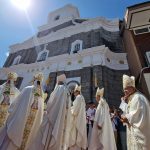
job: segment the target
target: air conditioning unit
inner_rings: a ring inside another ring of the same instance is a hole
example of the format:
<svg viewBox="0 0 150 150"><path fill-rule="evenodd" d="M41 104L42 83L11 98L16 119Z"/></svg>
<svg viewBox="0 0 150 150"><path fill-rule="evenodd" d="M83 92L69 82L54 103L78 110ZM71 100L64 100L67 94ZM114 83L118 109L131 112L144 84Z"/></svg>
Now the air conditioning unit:
<svg viewBox="0 0 150 150"><path fill-rule="evenodd" d="M148 64L149 67L150 65L150 51L149 51L147 52L146 53L146 57Z"/></svg>

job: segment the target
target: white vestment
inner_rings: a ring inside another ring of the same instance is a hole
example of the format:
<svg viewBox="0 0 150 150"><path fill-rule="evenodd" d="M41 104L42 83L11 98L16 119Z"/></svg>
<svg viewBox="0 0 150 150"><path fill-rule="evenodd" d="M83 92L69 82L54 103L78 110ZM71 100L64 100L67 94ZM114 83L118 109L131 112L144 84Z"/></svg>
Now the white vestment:
<svg viewBox="0 0 150 150"><path fill-rule="evenodd" d="M123 100L122 100L120 105L119 108L124 112L122 113L126 113L127 107L127 103Z"/></svg>
<svg viewBox="0 0 150 150"><path fill-rule="evenodd" d="M43 122L42 124L35 140L32 144L30 148L27 150L67 150L69 146L69 141L70 127L71 103L70 94L68 90L65 85L56 85L56 86L53 92L52 92L47 104L47 113L44 115Z"/></svg>
<svg viewBox="0 0 150 150"><path fill-rule="evenodd" d="M76 150L76 147L81 148L79 149L83 148L81 149L86 149L87 145L87 134L86 121L86 117L85 102L84 97L81 95L77 95L76 99L74 100L73 105L71 108L72 117L70 118L72 118L71 125L70 143L70 149L72 150Z"/></svg>
<svg viewBox="0 0 150 150"><path fill-rule="evenodd" d="M24 88L20 94L12 104L9 110L10 114L5 125L0 131L0 150L18 150L22 143L24 131L27 119L31 109L31 107L34 101L33 86L29 86L25 88ZM39 97L38 100L38 110L37 110L33 125L31 129L25 149L27 149L30 144L31 144L33 139L34 139L36 134L39 129L41 122L42 122L44 105L44 101L42 97Z"/></svg>
<svg viewBox="0 0 150 150"><path fill-rule="evenodd" d="M20 91L15 87L13 82L9 84L8 83L4 83L4 84L0 86L0 128L4 126L9 115L8 108L9 110L10 105L14 102L16 98L20 93Z"/></svg>
<svg viewBox="0 0 150 150"><path fill-rule="evenodd" d="M125 115L129 122L131 126L127 126L127 144L128 150L150 150L150 141L149 143L150 135L150 130L149 132L150 126L150 106L148 100L145 98L146 97L138 92L135 93L129 97L129 100L126 115Z"/></svg>
<svg viewBox="0 0 150 150"><path fill-rule="evenodd" d="M116 146L114 134L110 117L109 111L109 107L106 101L102 98L101 99L97 108L94 121L94 124L91 137L89 148L89 150L115 150L117 149ZM102 129L98 129L98 126L102 127Z"/></svg>

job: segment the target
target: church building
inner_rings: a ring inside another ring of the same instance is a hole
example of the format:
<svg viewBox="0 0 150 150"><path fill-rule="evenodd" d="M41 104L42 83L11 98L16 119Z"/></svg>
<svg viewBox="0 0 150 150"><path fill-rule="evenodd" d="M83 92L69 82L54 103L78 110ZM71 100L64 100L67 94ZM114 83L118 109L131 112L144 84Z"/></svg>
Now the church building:
<svg viewBox="0 0 150 150"><path fill-rule="evenodd" d="M119 23L119 19L108 19L103 17L89 18L81 18L79 13L78 8L72 5L67 5L48 14L47 23L39 27L37 34L24 41L10 46L9 55L4 65L0 70L0 79L4 81L6 78L6 70L10 70L16 72L19 76L17 86L21 89L30 84L33 76L36 72L43 72L45 79L43 84L44 90L50 94L54 88L56 81L56 76L62 73L65 73L67 78L67 85L71 92L76 84L81 84L82 88L82 94L84 95L86 102L94 101L95 99L96 87L105 87L105 94L104 96L108 102L109 106L119 106L122 93L122 74L129 74L129 69L127 60L126 55L120 34Z"/></svg>

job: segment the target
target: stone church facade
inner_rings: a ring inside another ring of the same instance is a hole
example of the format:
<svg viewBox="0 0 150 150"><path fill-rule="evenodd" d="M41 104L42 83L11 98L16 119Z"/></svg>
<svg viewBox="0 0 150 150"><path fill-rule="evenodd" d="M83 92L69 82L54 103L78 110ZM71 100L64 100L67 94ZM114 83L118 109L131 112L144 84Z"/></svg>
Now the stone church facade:
<svg viewBox="0 0 150 150"><path fill-rule="evenodd" d="M71 5L67 5L49 14L47 24L43 25L38 28L38 33L34 36L24 42L20 43L10 46L10 50L9 55L2 69L0 69L0 78L5 81L6 77L6 70L11 70L17 72L19 76L18 86L22 89L24 87L28 85L32 78L33 74L40 71L44 73L45 79L43 85L45 90L49 93L54 89L55 84L56 80L56 76L62 73L65 73L67 77L67 84L70 89L72 89L76 83L81 84L82 88L82 94L84 95L86 102L93 101L95 98L96 87L105 87L105 97L110 105L118 106L120 102L120 98L122 93L122 74L129 74L129 70L127 61L126 54L123 47L122 40L119 33L119 20L117 19L108 20L108 19L101 17L93 18L89 19L85 18L80 18L79 12L77 8Z"/></svg>

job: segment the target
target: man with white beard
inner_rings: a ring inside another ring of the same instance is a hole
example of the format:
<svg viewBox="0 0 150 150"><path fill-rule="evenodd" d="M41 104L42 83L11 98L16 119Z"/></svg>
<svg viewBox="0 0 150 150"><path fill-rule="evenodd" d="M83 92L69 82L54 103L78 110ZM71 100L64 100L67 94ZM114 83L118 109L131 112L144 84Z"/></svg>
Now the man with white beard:
<svg viewBox="0 0 150 150"><path fill-rule="evenodd" d="M18 76L17 74L13 72L9 72L8 75L6 83L4 83L4 84L0 86L0 127L4 126L5 123L9 114L8 110L10 106L18 95L19 95L20 91L15 87L15 81L16 81Z"/></svg>
<svg viewBox="0 0 150 150"><path fill-rule="evenodd" d="M72 119L71 124L70 143L70 147L69 150L79 150L83 149L85 150L87 146L87 136L86 119L86 112L85 107L86 107L84 98L81 94L81 86L76 85L74 92L75 97L76 97L73 103L73 106L71 108Z"/></svg>
<svg viewBox="0 0 150 150"><path fill-rule="evenodd" d="M126 111L126 112L122 117L123 122L127 124L127 146L128 150L150 150L150 141L149 143L150 135L150 131L149 133L150 125L150 105L148 101L145 96L136 90L135 85L135 78L132 76L130 77L126 75L123 75L123 83L124 95L125 93L124 99L126 99L128 103L128 105Z"/></svg>
<svg viewBox="0 0 150 150"><path fill-rule="evenodd" d="M69 147L69 141L70 127L71 103L71 99L69 91L66 86L66 78L65 74L63 74L57 77L57 83L55 87L53 92L51 94L47 104L47 110L46 108L47 113L45 115L43 119L43 123L42 124L35 140L32 144L30 148L27 150L67 150Z"/></svg>
<svg viewBox="0 0 150 150"><path fill-rule="evenodd" d="M33 80L34 84L33 86L29 86L24 88L14 102L10 107L9 112L10 110L10 114L7 120L5 125L0 132L0 150L26 150L32 142L32 141L35 137L36 133L39 129L41 122L42 122L44 105L44 100L43 98L44 96L41 85L43 79L43 75L44 74L40 73L35 75Z"/></svg>
<svg viewBox="0 0 150 150"><path fill-rule="evenodd" d="M116 150L116 146L115 139L114 135L111 121L109 111L109 107L106 101L103 97L104 92L104 88L100 89L98 87L96 94L96 99L99 104L98 105L95 116L94 120L94 124L91 137L89 148L89 150Z"/></svg>

